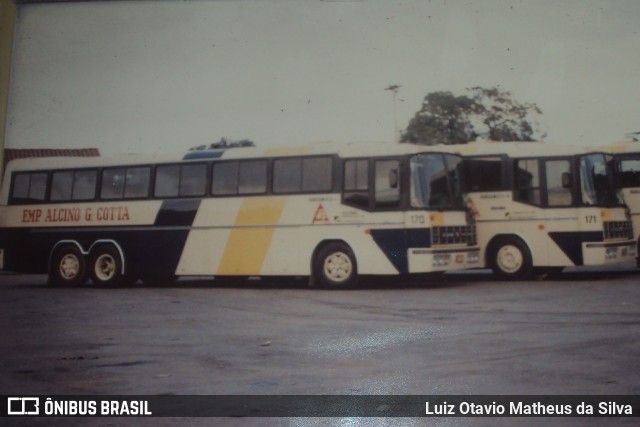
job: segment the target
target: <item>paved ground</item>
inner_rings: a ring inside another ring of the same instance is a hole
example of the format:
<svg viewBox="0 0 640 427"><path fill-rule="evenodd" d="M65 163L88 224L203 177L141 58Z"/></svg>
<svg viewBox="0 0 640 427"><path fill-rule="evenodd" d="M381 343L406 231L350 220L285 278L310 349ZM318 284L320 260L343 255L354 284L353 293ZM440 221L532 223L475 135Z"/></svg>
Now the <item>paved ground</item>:
<svg viewBox="0 0 640 427"><path fill-rule="evenodd" d="M237 282L189 280L168 288L154 287L48 289L44 276L0 275L0 394L496 394L640 394L640 293L639 274L631 266L610 271L577 269L552 280L520 282L496 282L489 273L448 274L438 278L409 281L364 279L365 288L351 291L309 290L302 281L256 280ZM175 422L181 425L335 425L398 425L398 420L372 419L357 420L277 419L262 420L192 419ZM539 425L540 419L459 419L400 420L403 425ZM603 420L547 419L545 425L603 425ZM91 420L92 425L133 425L133 419ZM146 425L172 425L175 419L148 420ZM15 425L52 425L51 420L33 420ZM637 425L637 420L607 420L607 424ZM82 426L90 421L75 420Z"/></svg>

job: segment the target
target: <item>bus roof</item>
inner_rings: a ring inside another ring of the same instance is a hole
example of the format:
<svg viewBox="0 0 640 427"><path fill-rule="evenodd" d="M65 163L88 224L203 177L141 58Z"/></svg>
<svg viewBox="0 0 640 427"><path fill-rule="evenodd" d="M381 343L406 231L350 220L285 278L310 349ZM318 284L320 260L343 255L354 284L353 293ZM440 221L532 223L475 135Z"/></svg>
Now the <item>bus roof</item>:
<svg viewBox="0 0 640 427"><path fill-rule="evenodd" d="M17 159L9 162L6 169L8 173L15 171L49 169L66 169L117 166L179 162L184 161L196 161L206 159L237 159L310 155L335 154L345 158L354 157L391 156L429 152L440 152L456 154L456 150L449 146L440 145L436 146L419 146L411 144L403 144L380 142L361 142L345 143L323 142L292 147L270 148L246 147L223 150L199 150L180 153L133 154L105 157L48 157Z"/></svg>
<svg viewBox="0 0 640 427"><path fill-rule="evenodd" d="M612 144L595 147L593 147L593 151L602 151L613 154L626 153L636 153L640 152L640 142L627 140L613 143Z"/></svg>
<svg viewBox="0 0 640 427"><path fill-rule="evenodd" d="M536 142L507 142L485 141L479 141L461 145L456 145L457 153L466 156L489 155L506 155L514 158L554 156L567 156L583 154L597 150L588 150L584 147L566 144L556 144L534 141Z"/></svg>

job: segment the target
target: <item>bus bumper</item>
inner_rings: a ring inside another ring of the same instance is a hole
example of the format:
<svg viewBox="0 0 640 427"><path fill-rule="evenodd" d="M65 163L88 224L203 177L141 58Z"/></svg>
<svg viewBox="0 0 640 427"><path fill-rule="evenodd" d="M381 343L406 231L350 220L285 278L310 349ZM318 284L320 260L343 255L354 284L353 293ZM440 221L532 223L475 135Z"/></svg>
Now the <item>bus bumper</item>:
<svg viewBox="0 0 640 427"><path fill-rule="evenodd" d="M584 265L611 265L629 262L635 262L637 255L637 249L635 241L629 239L629 241L610 243L601 242L583 243L583 253Z"/></svg>
<svg viewBox="0 0 640 427"><path fill-rule="evenodd" d="M479 248L440 249L432 248L417 248L408 250L408 263L409 273L417 273L440 272L464 269L480 268Z"/></svg>

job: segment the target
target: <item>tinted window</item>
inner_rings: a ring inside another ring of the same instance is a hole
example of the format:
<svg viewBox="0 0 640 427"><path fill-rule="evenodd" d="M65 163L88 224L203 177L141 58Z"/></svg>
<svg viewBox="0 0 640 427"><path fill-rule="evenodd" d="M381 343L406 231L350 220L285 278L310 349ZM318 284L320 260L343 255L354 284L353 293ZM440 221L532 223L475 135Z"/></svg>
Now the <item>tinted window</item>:
<svg viewBox="0 0 640 427"><path fill-rule="evenodd" d="M285 193L300 192L302 185L302 159L299 158L295 159L279 159L274 161L273 176L273 191L276 193Z"/></svg>
<svg viewBox="0 0 640 427"><path fill-rule="evenodd" d="M175 197L179 195L180 167L179 165L171 165L169 166L160 166L156 169L155 188L154 195L161 198L166 197Z"/></svg>
<svg viewBox="0 0 640 427"><path fill-rule="evenodd" d="M399 161L395 160L387 160L383 161L375 161L375 201L376 207L398 207L400 200L399 171Z"/></svg>
<svg viewBox="0 0 640 427"><path fill-rule="evenodd" d="M502 160L498 157L487 157L485 158L474 158L466 159L465 161L469 191L486 191L499 190L505 188L503 181Z"/></svg>
<svg viewBox="0 0 640 427"><path fill-rule="evenodd" d="M311 192L330 191L332 187L332 158L328 157L314 157L308 158L278 159L274 161L273 178L273 189L275 193L290 193Z"/></svg>
<svg viewBox="0 0 640 427"><path fill-rule="evenodd" d="M345 182L344 189L348 191L364 190L368 190L368 160L349 160L345 162Z"/></svg>
<svg viewBox="0 0 640 427"><path fill-rule="evenodd" d="M369 194L368 190L369 186L368 181L368 160L347 160L344 164L344 193L343 198L346 203L361 207L368 207L369 203Z"/></svg>
<svg viewBox="0 0 640 427"><path fill-rule="evenodd" d="M246 161L240 162L239 175L239 183L238 190L239 194L254 194L266 192L267 186L267 162L263 160L256 161Z"/></svg>
<svg viewBox="0 0 640 427"><path fill-rule="evenodd" d="M21 173L14 176L12 192L12 199L21 199L21 201L44 201L46 195L47 185L47 173Z"/></svg>
<svg viewBox="0 0 640 427"><path fill-rule="evenodd" d="M13 185L12 194L13 198L28 199L31 176L31 174L16 174L14 178Z"/></svg>
<svg viewBox="0 0 640 427"><path fill-rule="evenodd" d="M150 180L150 167L134 167L126 169L126 180L124 196L126 198L144 198L148 197Z"/></svg>
<svg viewBox="0 0 640 427"><path fill-rule="evenodd" d="M150 167L131 167L127 168L119 168L107 169L103 171L102 177L101 198L105 199L138 198L144 198L148 196L150 177Z"/></svg>
<svg viewBox="0 0 640 427"><path fill-rule="evenodd" d="M412 157L410 165L411 171L411 206L422 208L437 208L441 209L450 208L455 206L451 199L448 178L448 171L444 156L440 154L421 154Z"/></svg>
<svg viewBox="0 0 640 427"><path fill-rule="evenodd" d="M541 205L539 170L538 160L527 159L517 161L516 176L517 198L520 200L537 205Z"/></svg>
<svg viewBox="0 0 640 427"><path fill-rule="evenodd" d="M97 171L93 170L88 171L77 171L74 173L74 177L72 197L73 200L90 200L95 198L97 177Z"/></svg>
<svg viewBox="0 0 640 427"><path fill-rule="evenodd" d="M446 168L449 182L451 187L451 198L452 206L464 207L465 203L463 195L463 165L462 158L459 156L448 154L443 154L444 159L446 164Z"/></svg>
<svg viewBox="0 0 640 427"><path fill-rule="evenodd" d="M613 185L611 166L611 157L600 153L595 153L580 157L580 179L583 205L593 205L610 206L623 204L619 194L615 189Z"/></svg>
<svg viewBox="0 0 640 427"><path fill-rule="evenodd" d="M318 158L307 158L303 160L302 192L309 192L330 191L332 188L333 164L332 158L328 157L322 157Z"/></svg>
<svg viewBox="0 0 640 427"><path fill-rule="evenodd" d="M201 196L205 194L206 188L206 165L202 164L198 164L194 165L184 165L182 166L180 182L180 188L179 192L180 196Z"/></svg>
<svg viewBox="0 0 640 427"><path fill-rule="evenodd" d="M233 195L237 194L238 182L238 177L239 163L234 161L235 162L226 162L216 163L213 165L212 182L212 188L211 190L213 195Z"/></svg>
<svg viewBox="0 0 640 427"><path fill-rule="evenodd" d="M124 189L125 179L125 168L117 168L115 169L107 169L102 172L102 182L100 196L104 199L113 199L122 198Z"/></svg>
<svg viewBox="0 0 640 427"><path fill-rule="evenodd" d="M621 187L625 188L636 187L640 187L640 158L633 158L629 157L620 159L618 163L618 182Z"/></svg>
<svg viewBox="0 0 640 427"><path fill-rule="evenodd" d="M52 180L52 185L50 199L52 201L90 200L95 198L96 185L97 179L97 171L93 170L87 170L85 171L62 171L53 173Z"/></svg>
<svg viewBox="0 0 640 427"><path fill-rule="evenodd" d="M52 183L50 199L52 201L66 201L71 200L73 184L73 171L65 171L63 172L57 172L53 173L52 179Z"/></svg>
<svg viewBox="0 0 640 427"><path fill-rule="evenodd" d="M154 193L156 197L175 197L180 196L184 197L197 196L201 196L205 194L206 184L206 164L192 164L190 165L170 165L158 167L156 171L156 184Z"/></svg>
<svg viewBox="0 0 640 427"><path fill-rule="evenodd" d="M570 176L570 162L567 160L554 160L545 162L546 170L545 175L546 179L548 206L569 206L573 204L571 188L568 188L563 185L563 180L568 179L563 177ZM564 184L569 184L566 181Z"/></svg>

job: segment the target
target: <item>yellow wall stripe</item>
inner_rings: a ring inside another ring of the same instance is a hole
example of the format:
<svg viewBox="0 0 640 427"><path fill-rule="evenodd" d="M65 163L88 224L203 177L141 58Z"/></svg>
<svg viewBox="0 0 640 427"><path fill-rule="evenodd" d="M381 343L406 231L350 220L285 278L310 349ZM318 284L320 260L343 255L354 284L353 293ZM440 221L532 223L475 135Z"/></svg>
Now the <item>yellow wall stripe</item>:
<svg viewBox="0 0 640 427"><path fill-rule="evenodd" d="M216 275L261 275L262 266L268 250L270 246L275 229L278 223L286 201L286 197L248 197L243 202L238 213L234 224L236 228L232 230L226 244L224 253L217 270Z"/></svg>

